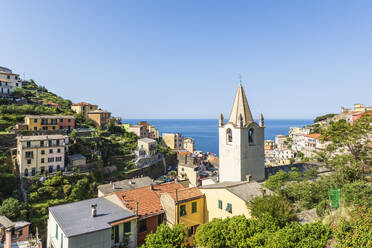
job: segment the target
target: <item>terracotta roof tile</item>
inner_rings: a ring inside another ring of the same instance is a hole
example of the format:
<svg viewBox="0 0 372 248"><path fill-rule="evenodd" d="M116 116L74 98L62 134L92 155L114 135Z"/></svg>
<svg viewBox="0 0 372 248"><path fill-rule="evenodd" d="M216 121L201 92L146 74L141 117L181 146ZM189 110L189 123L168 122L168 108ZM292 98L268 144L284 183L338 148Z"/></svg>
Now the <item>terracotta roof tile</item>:
<svg viewBox="0 0 372 248"><path fill-rule="evenodd" d="M81 102L77 103L71 105L73 106L89 106L94 104L90 104L86 102Z"/></svg>
<svg viewBox="0 0 372 248"><path fill-rule="evenodd" d="M311 134L305 135L306 137L316 139L320 139L321 138L321 134L317 133L315 133Z"/></svg>
<svg viewBox="0 0 372 248"><path fill-rule="evenodd" d="M178 201L182 201L191 199L201 197L203 196L203 194L198 188L194 187L190 188L186 188L178 190L177 194L178 196ZM168 194L174 199L172 200L176 200L176 192L174 191L169 193Z"/></svg>
<svg viewBox="0 0 372 248"><path fill-rule="evenodd" d="M174 191L177 189L183 189L184 187L178 183L173 182L169 183L155 185L153 187L153 189L149 186L133 189L125 191L117 192L115 193L123 203L125 207L134 212L136 208L136 202L138 202L138 216L143 217L163 213L164 211L161 204L160 199L160 194Z"/></svg>

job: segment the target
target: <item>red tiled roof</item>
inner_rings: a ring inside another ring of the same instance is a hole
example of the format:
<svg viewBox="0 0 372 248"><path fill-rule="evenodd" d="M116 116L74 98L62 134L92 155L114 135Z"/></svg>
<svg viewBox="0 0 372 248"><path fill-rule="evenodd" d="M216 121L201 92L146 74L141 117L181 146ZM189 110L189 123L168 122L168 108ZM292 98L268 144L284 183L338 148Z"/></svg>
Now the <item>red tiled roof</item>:
<svg viewBox="0 0 372 248"><path fill-rule="evenodd" d="M81 102L77 103L71 105L73 106L89 106L94 104L90 104L86 102Z"/></svg>
<svg viewBox="0 0 372 248"><path fill-rule="evenodd" d="M126 207L130 210L134 212L136 208L136 202L138 202L138 215L142 217L163 213L164 211L161 204L160 199L160 194L174 191L177 189L183 189L184 187L178 183L173 182L169 183L155 185L152 190L150 186L118 192L115 193Z"/></svg>
<svg viewBox="0 0 372 248"><path fill-rule="evenodd" d="M178 154L183 155L190 155L193 153L186 151L179 151Z"/></svg>
<svg viewBox="0 0 372 248"><path fill-rule="evenodd" d="M62 105L52 102L47 102L46 105L55 106L60 106Z"/></svg>
<svg viewBox="0 0 372 248"><path fill-rule="evenodd" d="M179 201L190 200L188 199L198 198L203 196L203 194L197 187L193 187L191 188L186 188L178 190L177 195L178 199L177 200ZM175 191L168 193L173 199L174 200L176 200L176 193Z"/></svg>
<svg viewBox="0 0 372 248"><path fill-rule="evenodd" d="M305 135L306 137L316 139L320 139L321 138L321 134L317 133L315 133L311 134Z"/></svg>

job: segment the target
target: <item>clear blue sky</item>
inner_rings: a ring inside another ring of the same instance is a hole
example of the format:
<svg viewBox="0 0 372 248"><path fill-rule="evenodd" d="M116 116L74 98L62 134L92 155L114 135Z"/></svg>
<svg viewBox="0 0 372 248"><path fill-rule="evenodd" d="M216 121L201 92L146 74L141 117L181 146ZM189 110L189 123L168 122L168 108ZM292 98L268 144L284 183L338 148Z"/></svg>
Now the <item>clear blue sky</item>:
<svg viewBox="0 0 372 248"><path fill-rule="evenodd" d="M343 1L339 0L299 1L202 1L198 0L170 1L87 1L28 1L6 0L1 2L0 64L32 79L56 93L75 102L84 101L95 103L119 116L126 118L217 118L220 112L228 116L238 84L238 73L242 74L247 97L255 119L262 112L266 118L312 118L320 114L339 111L340 106L350 107L354 103L372 104L372 1Z"/></svg>

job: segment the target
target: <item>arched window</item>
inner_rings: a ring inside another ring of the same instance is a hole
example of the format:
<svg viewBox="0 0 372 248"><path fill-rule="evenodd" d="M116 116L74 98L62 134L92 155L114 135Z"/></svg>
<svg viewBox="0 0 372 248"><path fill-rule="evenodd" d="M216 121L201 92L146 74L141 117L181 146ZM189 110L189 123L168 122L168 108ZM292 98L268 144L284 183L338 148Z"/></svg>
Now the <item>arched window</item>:
<svg viewBox="0 0 372 248"><path fill-rule="evenodd" d="M24 172L24 176L26 176L27 178L28 174L28 169L25 169Z"/></svg>
<svg viewBox="0 0 372 248"><path fill-rule="evenodd" d="M250 128L248 132L248 140L249 144L253 144L254 140L253 137L254 133L254 129L252 128Z"/></svg>
<svg viewBox="0 0 372 248"><path fill-rule="evenodd" d="M227 143L231 143L232 141L232 130L231 129L227 129L226 132L226 139Z"/></svg>

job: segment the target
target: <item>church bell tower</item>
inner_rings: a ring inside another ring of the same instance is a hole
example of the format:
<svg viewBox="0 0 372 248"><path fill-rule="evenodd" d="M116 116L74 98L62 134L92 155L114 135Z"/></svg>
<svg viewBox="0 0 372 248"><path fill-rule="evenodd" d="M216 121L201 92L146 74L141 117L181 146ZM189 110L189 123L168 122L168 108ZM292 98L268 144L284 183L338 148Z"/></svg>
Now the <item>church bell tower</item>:
<svg viewBox="0 0 372 248"><path fill-rule="evenodd" d="M254 122L243 87L239 84L235 97L233 105L228 122L225 124L221 113L219 120L219 157L220 161L219 170L219 182L230 181L246 181L249 176L258 181L264 180L265 176L264 155L264 121L263 116L261 113L259 125L255 122Z"/></svg>

